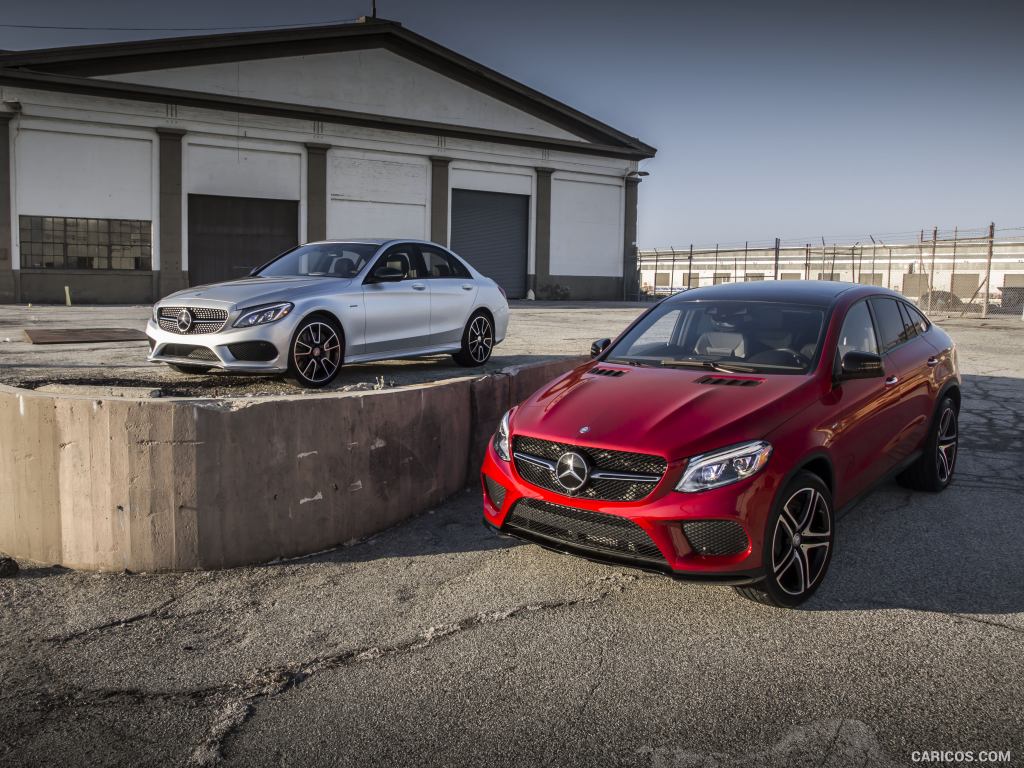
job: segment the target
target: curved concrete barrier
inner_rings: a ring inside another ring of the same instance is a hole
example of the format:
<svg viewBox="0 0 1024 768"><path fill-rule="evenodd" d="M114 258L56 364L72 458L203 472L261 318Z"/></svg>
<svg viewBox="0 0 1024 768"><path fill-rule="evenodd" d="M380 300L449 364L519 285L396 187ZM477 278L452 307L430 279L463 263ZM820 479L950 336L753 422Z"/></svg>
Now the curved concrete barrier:
<svg viewBox="0 0 1024 768"><path fill-rule="evenodd" d="M486 444L504 411L552 378L584 362L577 357L509 368L497 373L378 391L229 400L96 398L23 390L0 385L0 550L25 559L83 569L147 571L229 567L312 553L382 530L432 507L475 480Z"/></svg>

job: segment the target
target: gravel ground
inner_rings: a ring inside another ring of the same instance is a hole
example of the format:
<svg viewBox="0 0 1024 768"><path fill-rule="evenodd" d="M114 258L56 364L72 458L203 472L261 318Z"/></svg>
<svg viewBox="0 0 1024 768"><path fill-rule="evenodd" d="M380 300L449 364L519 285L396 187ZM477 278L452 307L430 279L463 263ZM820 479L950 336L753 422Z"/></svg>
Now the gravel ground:
<svg viewBox="0 0 1024 768"><path fill-rule="evenodd" d="M481 526L478 491L466 491L426 515L352 546L300 560L210 573L93 575L27 564L18 578L0 580L0 765L79 765L284 766L503 765L673 766L730 768L912 766L914 750L1009 750L1009 765L1024 765L1024 583L1020 456L1024 446L1024 325L948 322L959 342L965 377L961 454L955 483L941 495L916 494L887 483L838 521L838 548L827 581L803 610L779 611L742 600L728 588L694 585L569 557L494 536ZM517 309L514 333L531 337L527 317L561 335L567 352L625 322L630 311Z"/></svg>
<svg viewBox="0 0 1024 768"><path fill-rule="evenodd" d="M23 333L24 328L120 327L144 330L150 311L149 307L122 307L0 306L0 382L32 389L48 385L134 388L133 395L218 398L308 394L325 390L305 390L282 377L248 376L214 372L200 376L177 373L165 364L146 363L148 345L146 341L84 344L32 345ZM589 303L584 305L513 302L512 318L505 341L496 347L489 364L472 370L457 365L448 355L345 366L328 389L343 390L382 388L485 373L510 366L570 355L586 355L594 338L616 335L643 309L643 305Z"/></svg>

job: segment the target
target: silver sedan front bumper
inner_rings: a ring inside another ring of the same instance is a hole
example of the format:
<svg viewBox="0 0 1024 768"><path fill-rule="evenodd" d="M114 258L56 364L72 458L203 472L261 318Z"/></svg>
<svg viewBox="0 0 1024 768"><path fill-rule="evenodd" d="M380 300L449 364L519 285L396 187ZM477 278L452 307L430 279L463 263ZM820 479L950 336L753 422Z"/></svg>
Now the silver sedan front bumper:
<svg viewBox="0 0 1024 768"><path fill-rule="evenodd" d="M279 373L287 371L287 352L297 317L286 317L279 321L249 328L234 328L230 326L233 316L224 328L214 333L178 333L163 329L151 318L147 324L146 333L150 341L150 353L147 358L149 362L201 367L214 367L229 371L252 373Z"/></svg>

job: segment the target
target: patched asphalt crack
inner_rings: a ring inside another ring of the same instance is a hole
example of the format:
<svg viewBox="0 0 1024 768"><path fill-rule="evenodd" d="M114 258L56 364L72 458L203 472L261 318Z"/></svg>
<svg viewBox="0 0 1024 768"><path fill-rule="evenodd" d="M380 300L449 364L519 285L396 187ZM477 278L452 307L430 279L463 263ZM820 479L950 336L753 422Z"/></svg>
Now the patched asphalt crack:
<svg viewBox="0 0 1024 768"><path fill-rule="evenodd" d="M111 629L118 629L144 620L156 618L171 618L177 616L166 610L196 590L202 584L197 584L177 595L171 597L148 610L125 617L110 620L102 623L64 634L50 636L43 638L43 642L58 644L62 644Z"/></svg>
<svg viewBox="0 0 1024 768"><path fill-rule="evenodd" d="M118 619L113 620L73 632L44 638L44 642L59 643L64 643L95 633L99 633L108 629L119 628L149 618L156 618L166 614L163 612L180 598L176 596L162 602L151 610Z"/></svg>

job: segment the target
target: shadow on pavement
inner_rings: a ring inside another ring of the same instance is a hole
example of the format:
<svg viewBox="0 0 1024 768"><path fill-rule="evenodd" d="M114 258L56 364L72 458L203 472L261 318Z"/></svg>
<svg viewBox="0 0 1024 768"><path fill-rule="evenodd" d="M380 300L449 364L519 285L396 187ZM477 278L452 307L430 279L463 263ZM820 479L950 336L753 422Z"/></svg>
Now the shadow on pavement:
<svg viewBox="0 0 1024 768"><path fill-rule="evenodd" d="M812 610L902 608L959 614L1003 614L1024 612L1024 478L1020 458L1024 449L1024 379L973 375L964 377L959 456L953 482L943 493L931 494L906 490L893 482L883 485L839 521L836 552L826 581L805 608Z"/></svg>

